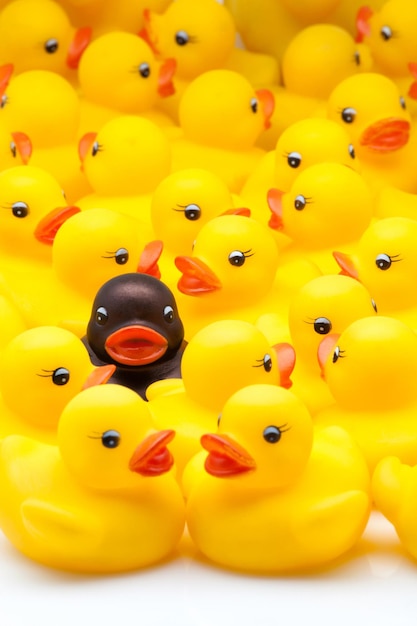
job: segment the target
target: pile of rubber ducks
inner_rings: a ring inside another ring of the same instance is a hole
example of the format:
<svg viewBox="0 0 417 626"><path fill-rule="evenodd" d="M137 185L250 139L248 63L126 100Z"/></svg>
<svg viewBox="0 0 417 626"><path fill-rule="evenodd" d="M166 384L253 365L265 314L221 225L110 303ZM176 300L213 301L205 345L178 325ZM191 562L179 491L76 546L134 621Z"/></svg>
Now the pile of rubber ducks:
<svg viewBox="0 0 417 626"><path fill-rule="evenodd" d="M417 171L414 158L417 141L417 5L410 0L318 0L197 0L0 0L0 484L0 529L18 551L45 566L76 572L113 573L161 564L180 555L185 536L208 561L231 570L272 575L306 572L350 558L376 509L392 523L408 555L417 559L417 291Z"/></svg>

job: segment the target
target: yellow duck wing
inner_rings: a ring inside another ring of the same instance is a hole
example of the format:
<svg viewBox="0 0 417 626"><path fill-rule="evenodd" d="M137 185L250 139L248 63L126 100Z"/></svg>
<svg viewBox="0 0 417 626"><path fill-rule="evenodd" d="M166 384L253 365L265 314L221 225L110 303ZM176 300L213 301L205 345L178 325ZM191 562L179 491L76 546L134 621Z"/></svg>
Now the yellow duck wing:
<svg viewBox="0 0 417 626"><path fill-rule="evenodd" d="M180 392L184 392L184 387L182 379L174 378L170 378L168 379L160 380L153 383L147 387L146 392L146 397L148 401L154 400L156 398L160 396L172 393Z"/></svg>
<svg viewBox="0 0 417 626"><path fill-rule="evenodd" d="M412 467L402 464L399 458L392 456L381 459L377 465L372 476L372 494L376 506L392 524L397 517L403 502L411 496L409 492L413 485L417 485L417 481L411 478L417 473Z"/></svg>

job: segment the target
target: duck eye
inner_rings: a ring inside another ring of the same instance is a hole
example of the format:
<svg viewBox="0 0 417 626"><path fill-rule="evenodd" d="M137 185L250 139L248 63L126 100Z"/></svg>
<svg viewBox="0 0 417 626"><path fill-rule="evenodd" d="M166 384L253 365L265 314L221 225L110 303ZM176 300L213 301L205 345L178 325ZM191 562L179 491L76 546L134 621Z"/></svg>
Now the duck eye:
<svg viewBox="0 0 417 626"><path fill-rule="evenodd" d="M220 413L217 420L217 425L219 428L220 424L222 415Z"/></svg>
<svg viewBox="0 0 417 626"><path fill-rule="evenodd" d="M268 426L263 432L263 436L266 442L271 443L276 443L280 440L281 436L281 431L278 427L274 426Z"/></svg>
<svg viewBox="0 0 417 626"><path fill-rule="evenodd" d="M351 157L353 160L356 156L354 146L351 144L350 143L348 149Z"/></svg>
<svg viewBox="0 0 417 626"><path fill-rule="evenodd" d="M388 26L383 26L380 31L380 34L382 38L384 41L388 41L392 36L392 31L390 27Z"/></svg>
<svg viewBox="0 0 417 626"><path fill-rule="evenodd" d="M15 217L20 218L25 218L29 213L29 209L28 205L24 202L20 201L16 202L12 205L12 212Z"/></svg>
<svg viewBox="0 0 417 626"><path fill-rule="evenodd" d="M195 221L199 219L201 216L201 210L199 206L195 204L190 204L185 207L184 213L186 218L191 221Z"/></svg>
<svg viewBox="0 0 417 626"><path fill-rule="evenodd" d="M96 321L99 325L105 325L108 320L108 314L107 310L103 307L99 307L96 311L95 317Z"/></svg>
<svg viewBox="0 0 417 626"><path fill-rule="evenodd" d="M377 313L378 311L376 303L374 299L371 299L371 304L375 312Z"/></svg>
<svg viewBox="0 0 417 626"><path fill-rule="evenodd" d="M164 308L163 312L163 316L166 322L172 322L174 319L174 310L172 306L168 305Z"/></svg>
<svg viewBox="0 0 417 626"><path fill-rule="evenodd" d="M360 55L361 54L357 51L355 51L354 56L354 60L356 64L357 65L359 66L361 62Z"/></svg>
<svg viewBox="0 0 417 626"><path fill-rule="evenodd" d="M258 102L256 98L252 98L250 103L251 109L254 112L252 113L257 113L258 107Z"/></svg>
<svg viewBox="0 0 417 626"><path fill-rule="evenodd" d="M16 158L17 154L17 147L14 141L11 141L10 144L10 149L13 157Z"/></svg>
<svg viewBox="0 0 417 626"><path fill-rule="evenodd" d="M55 369L52 375L52 382L56 385L61 386L66 385L69 381L70 377L70 373L68 369L62 367Z"/></svg>
<svg viewBox="0 0 417 626"><path fill-rule="evenodd" d="M92 144L92 148L91 153L93 157L99 152L101 148L100 144L96 141Z"/></svg>
<svg viewBox="0 0 417 626"><path fill-rule="evenodd" d="M403 109L406 109L406 102L404 97L402 96L400 96L400 104Z"/></svg>
<svg viewBox="0 0 417 626"><path fill-rule="evenodd" d="M287 159L288 165L292 168L297 168L300 166L302 159L301 155L297 152L292 152L288 154Z"/></svg>
<svg viewBox="0 0 417 626"><path fill-rule="evenodd" d="M187 32L182 30L181 30L177 32L175 36L175 40L178 45L182 46L186 45L189 41L189 36Z"/></svg>
<svg viewBox="0 0 417 626"><path fill-rule="evenodd" d="M272 359L270 355L268 354L266 354L263 359L263 366L266 372L270 372L272 368Z"/></svg>
<svg viewBox="0 0 417 626"><path fill-rule="evenodd" d="M294 205L295 209L299 211L303 210L305 207L307 203L305 198L303 195L299 195L295 198Z"/></svg>
<svg viewBox="0 0 417 626"><path fill-rule="evenodd" d="M380 254L376 257L375 262L378 268L384 271L389 269L391 267L392 261L389 255L388 255L384 253Z"/></svg>
<svg viewBox="0 0 417 626"><path fill-rule="evenodd" d="M356 116L357 112L354 108L349 107L342 109L341 116L343 121L349 124L353 122Z"/></svg>
<svg viewBox="0 0 417 626"><path fill-rule="evenodd" d="M120 438L120 433L114 430L110 430L103 433L101 439L103 446L104 446L111 449L115 448L120 444L121 436Z"/></svg>
<svg viewBox="0 0 417 626"><path fill-rule="evenodd" d="M3 94L1 97L0 104L0 108L4 108L6 105L8 101L8 97L7 94Z"/></svg>
<svg viewBox="0 0 417 626"><path fill-rule="evenodd" d="M333 354L332 361L334 363L336 363L340 356L340 350L339 346L336 346L336 347Z"/></svg>
<svg viewBox="0 0 417 626"><path fill-rule="evenodd" d="M234 266L240 267L241 266L245 263L245 258L246 260L245 254L240 251L236 250L232 252L231 252L228 257L229 263Z"/></svg>
<svg viewBox="0 0 417 626"><path fill-rule="evenodd" d="M50 38L45 42L44 47L46 52L50 54L51 54L55 53L58 49L59 45L58 40L54 38Z"/></svg>
<svg viewBox="0 0 417 626"><path fill-rule="evenodd" d="M324 317L318 317L314 322L314 329L316 333L324 335L329 333L332 329L332 325L329 319Z"/></svg>
<svg viewBox="0 0 417 626"><path fill-rule="evenodd" d="M122 265L126 264L129 258L129 252L125 248L121 248L116 251L115 256L115 260L117 264Z"/></svg>
<svg viewBox="0 0 417 626"><path fill-rule="evenodd" d="M151 71L150 67L148 63L141 63L138 68L139 72L142 77L146 78L150 76Z"/></svg>

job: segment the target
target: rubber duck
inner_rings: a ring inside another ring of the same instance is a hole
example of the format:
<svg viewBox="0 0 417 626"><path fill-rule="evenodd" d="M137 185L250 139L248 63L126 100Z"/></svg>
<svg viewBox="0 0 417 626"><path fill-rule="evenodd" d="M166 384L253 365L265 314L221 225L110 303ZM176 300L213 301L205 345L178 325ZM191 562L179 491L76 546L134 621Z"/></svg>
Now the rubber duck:
<svg viewBox="0 0 417 626"><path fill-rule="evenodd" d="M0 243L1 275L15 279L23 278L28 269L39 272L48 268L52 259L52 243L57 232L65 221L79 212L79 208L69 205L66 200L61 185L47 170L31 165L18 165L0 171L0 204L5 210L0 211Z"/></svg>
<svg viewBox="0 0 417 626"><path fill-rule="evenodd" d="M416 466L401 462L399 458L392 455L381 460L376 467L372 477L372 492L374 501L377 508L391 523L395 529L402 546L413 559L417 558L417 540L415 526Z"/></svg>
<svg viewBox="0 0 417 626"><path fill-rule="evenodd" d="M51 0L14 0L5 5L0 12L0 64L13 63L15 74L30 70L41 69L55 72L76 84L77 80L76 70L82 54L90 42L92 34L91 28L85 23L82 28L75 29L72 25L64 8L58 3Z"/></svg>
<svg viewBox="0 0 417 626"><path fill-rule="evenodd" d="M177 378L181 376L180 365L183 352L186 345L184 338L184 327L178 312L176 301L170 289L158 279L145 273L125 273L108 280L98 291L92 305L92 309L84 341L93 362L98 365L107 364L116 365L116 370L108 382L121 384L132 388L146 400L145 390L151 383L167 378Z"/></svg>
<svg viewBox="0 0 417 626"><path fill-rule="evenodd" d="M406 217L412 219L417 219L417 194L407 192L395 187L385 186L377 193L375 203L375 216L379 219L383 219L389 217Z"/></svg>
<svg viewBox="0 0 417 626"><path fill-rule="evenodd" d="M414 36L417 26L417 14L416 5L410 0L386 0L377 11L373 11L369 6L363 6L359 11L357 17L357 39L363 42L369 49L375 64L375 70L391 79L397 84L404 96L408 107L414 116L417 111L413 90L417 89L414 85L416 76L411 71L417 60L417 47Z"/></svg>
<svg viewBox="0 0 417 626"><path fill-rule="evenodd" d="M77 198L89 193L91 189L83 172L80 168L78 152L78 130L80 114L79 98L76 90L67 80L55 72L43 70L29 70L12 77L8 85L2 93L2 105L0 109L0 122L11 132L18 130L27 134L30 138L33 150L30 161L31 165L46 169L57 179L64 190L70 203L74 203Z"/></svg>
<svg viewBox="0 0 417 626"><path fill-rule="evenodd" d="M81 391L64 408L58 424L58 446L48 445L26 437L12 435L2 440L0 451L0 483L4 496L0 508L0 526L8 539L25 556L46 566L68 571L95 573L120 572L147 567L173 556L184 529L184 504L180 489L172 472L173 458L167 447L174 435L174 431L157 431L153 426L146 403L131 390L119 385L106 385ZM111 550L102 548L111 545Z"/></svg>
<svg viewBox="0 0 417 626"><path fill-rule="evenodd" d="M151 226L150 207L152 195L156 187L171 171L171 153L170 142L159 127L153 122L144 118L126 115L110 120L97 132L88 133L81 138L79 144L79 153L83 171L93 192L77 199L77 205L83 210L100 207L110 209L134 217L142 223L145 235L150 236L152 231Z"/></svg>
<svg viewBox="0 0 417 626"><path fill-rule="evenodd" d="M292 241L286 249L287 253L302 255L314 262L324 274L335 273L340 270L332 254L335 246L347 251L352 250L372 220L374 207L371 190L361 174L341 164L324 162L315 164L301 172L295 180L289 192L283 193L277 189L271 189L268 193L268 201L272 214L269 225L272 229L283 231Z"/></svg>
<svg viewBox="0 0 417 626"><path fill-rule="evenodd" d="M277 141L275 149L267 152L247 179L239 195L243 203L251 207L251 216L266 224L271 214L267 202L267 193L270 188L275 187L284 192L289 192L297 176L309 166L322 162L331 162L344 164L356 171L360 171L360 164L350 138L348 132L337 123L326 118L310 117L293 123L284 130ZM288 238L281 236L283 246L289 242Z"/></svg>
<svg viewBox="0 0 417 626"><path fill-rule="evenodd" d="M351 324L339 335L328 335L321 343L318 350L318 356L324 377L334 398L334 403L316 414L314 418L317 425L327 425L336 424L349 431L363 451L371 472L383 457L393 455L398 456L403 463L417 464L417 429L415 425L415 416L417 397L414 381L417 370L417 338L415 333L408 325L394 318L379 315L358 319Z"/></svg>
<svg viewBox="0 0 417 626"><path fill-rule="evenodd" d="M181 274L175 293L185 328L186 339L190 340L196 332L209 323L222 319L241 319L253 323L262 314L272 311L286 318L288 301L295 288L295 282L299 283L306 277L293 274L294 284L285 272L287 268L283 267L283 281L276 280L277 270L279 263L279 254L273 235L269 232L268 227L251 218L240 215L222 215L207 222L199 231L191 255L176 256L175 263Z"/></svg>
<svg viewBox="0 0 417 626"><path fill-rule="evenodd" d="M397 187L405 191L416 192L417 186L412 165L415 150L416 134L413 130L410 113L406 109L405 101L396 84L386 76L373 72L365 72L342 80L333 90L327 101L327 116L345 127L349 133L362 167L362 174L375 192L387 185Z"/></svg>
<svg viewBox="0 0 417 626"><path fill-rule="evenodd" d="M255 146L256 139L269 126L274 107L273 95L267 89L255 90L246 78L231 70L220 69L205 72L190 82L183 94L179 108L179 118L183 136L172 140L173 160L173 171L193 167L201 167L212 171L224 179L232 192L238 193L246 179L265 151Z"/></svg>
<svg viewBox="0 0 417 626"><path fill-rule="evenodd" d="M169 174L159 183L152 194L150 210L153 238L163 241L163 250L158 264L160 268L162 280L172 289L176 286L181 274L175 265L174 258L182 254L190 254L196 237L202 226L213 218L228 212L244 212L243 208L234 208L239 198L230 192L224 180L209 170L198 168L190 168Z"/></svg>
<svg viewBox="0 0 417 626"><path fill-rule="evenodd" d="M255 573L275 573L307 570L326 564L348 552L360 539L370 514L370 477L363 455L350 436L340 428L313 429L312 419L305 405L290 391L274 385L258 384L241 388L227 400L222 411L217 432L203 435L200 442L205 450L204 471L197 472L189 492L186 513L190 536L197 547L208 559L223 567Z"/></svg>
<svg viewBox="0 0 417 626"><path fill-rule="evenodd" d="M271 87L275 101L275 108L270 130L259 137L258 144L264 149L273 150L282 132L289 126L299 120L313 116L325 116L326 102L333 88L343 79L360 72L371 71L372 65L369 52L362 44L358 44L347 30L334 24L316 23L301 29L290 41L284 52L281 65L282 73L282 84Z"/></svg>
<svg viewBox="0 0 417 626"><path fill-rule="evenodd" d="M379 314L397 318L408 324L413 328L417 329L417 300L415 294L414 284L417 265L416 245L417 237L417 224L415 220L404 217L392 217L375 221L365 231L351 254L335 251L334 255L343 273L357 279L365 285L377 303Z"/></svg>
<svg viewBox="0 0 417 626"><path fill-rule="evenodd" d="M277 61L269 55L253 53L236 45L236 29L233 18L227 7L214 0L202 0L197 5L191 0L178 0L169 4L165 11L161 14L145 9L145 27L143 36L160 59L174 58L176 62L175 83L175 96L161 101L158 106L167 113L178 123L178 106L184 90L189 82L204 72L221 68L239 72L255 86L263 87L277 83L279 79L279 69Z"/></svg>
<svg viewBox="0 0 417 626"><path fill-rule="evenodd" d="M184 350L181 366L181 380L159 381L148 387L146 394L156 426L161 429L172 428L176 433L175 441L171 444L176 463L178 481L187 462L200 451L200 437L206 432L216 428L218 416L227 398L240 388L250 384L262 383L279 384L287 387L291 386L291 375L295 360L295 352L289 343L283 343L271 346L263 333L253 324L240 320L221 320L207 325L194 335Z"/></svg>
<svg viewBox="0 0 417 626"><path fill-rule="evenodd" d="M175 70L175 63L171 58L161 63L157 62L151 48L138 36L128 32L114 31L105 34L94 40L88 47L80 61L78 73L81 93L81 110L80 135L94 128L99 128L108 121L120 115L139 115L148 119L161 126L173 126L172 120L161 112L156 111L155 106L158 98L170 96L174 91L172 80Z"/></svg>
<svg viewBox="0 0 417 626"><path fill-rule="evenodd" d="M58 419L63 409L70 399L84 388L105 383L114 371L114 366L109 365L96 368L92 365L87 351L81 340L71 332L65 329L53 326L40 326L23 330L12 338L2 349L0 392L0 438L15 434L29 437L49 444L56 443ZM21 380L25 380L25 394L21 393Z"/></svg>

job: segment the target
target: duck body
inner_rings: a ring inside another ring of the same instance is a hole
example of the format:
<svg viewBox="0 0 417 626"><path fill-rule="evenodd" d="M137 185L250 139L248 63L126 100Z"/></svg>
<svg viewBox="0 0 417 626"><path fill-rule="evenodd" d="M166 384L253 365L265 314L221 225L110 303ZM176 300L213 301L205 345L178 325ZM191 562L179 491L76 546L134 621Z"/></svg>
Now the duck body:
<svg viewBox="0 0 417 626"><path fill-rule="evenodd" d="M127 273L109 280L98 290L92 306L92 310L84 340L93 363L101 365L106 363L116 365L116 370L108 382L125 385L134 390L144 398L146 389L153 382L167 378L179 378L181 359L186 343L184 339L184 328L180 318L174 296L167 286L156 278L145 274Z"/></svg>
<svg viewBox="0 0 417 626"><path fill-rule="evenodd" d="M187 522L192 539L203 554L220 566L249 572L270 573L301 571L328 563L345 553L358 541L365 527L370 511L370 478L364 459L355 443L341 428L331 428L312 431L310 415L305 407L289 390L265 385L254 385L242 389L229 398L224 407L217 434L205 436L202 440L203 447L209 452L204 461L205 472L200 472L191 487L187 503ZM243 401L256 417L250 427L234 423L234 411L238 408L242 411ZM268 458L272 451L281 459L276 462L282 469L288 466L285 478L281 476L275 485L271 475L273 466ZM295 439L299 435L299 445L296 456L289 457L284 451L279 455L279 446L290 445L290 432ZM267 415L265 407L269 402L281 407L279 435L271 414ZM262 424L269 427L263 438L259 421L260 413L263 417ZM259 430L259 448L266 447L263 457L256 442L256 425ZM246 436L238 437L238 430L247 430ZM265 483L260 478L260 473L265 474Z"/></svg>
<svg viewBox="0 0 417 626"><path fill-rule="evenodd" d="M102 394L81 394L81 400L74 398L75 404L67 405L61 417L57 447L16 435L10 436L1 442L0 480L3 492L7 494L0 511L0 524L7 537L16 548L28 557L47 566L70 571L102 573L126 571L151 565L171 555L182 534L184 526L184 507L181 493L170 470L173 460L164 444L173 434L155 434L155 430L140 398L130 390L111 385L104 401ZM123 425L124 435L129 441L142 431L137 448L129 451L121 447L114 453L113 449L119 440L119 431L107 429L112 419L102 402L108 402L119 414L117 420L113 415L113 424ZM70 432L79 429L84 458L72 459L74 442L65 425L69 411L72 421L80 412L85 424L80 424L78 420L69 427ZM97 470L97 464L101 464L103 473L109 463L121 467L113 475L107 486ZM140 459L146 450L154 463L153 471ZM101 430L95 431L97 410L101 411ZM140 425L135 424L134 416L141 416ZM160 457L157 462L153 458L159 450ZM130 427L126 422L126 413L129 417ZM106 549L110 541L113 550ZM86 474L86 467L93 473Z"/></svg>

